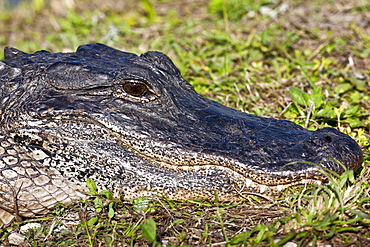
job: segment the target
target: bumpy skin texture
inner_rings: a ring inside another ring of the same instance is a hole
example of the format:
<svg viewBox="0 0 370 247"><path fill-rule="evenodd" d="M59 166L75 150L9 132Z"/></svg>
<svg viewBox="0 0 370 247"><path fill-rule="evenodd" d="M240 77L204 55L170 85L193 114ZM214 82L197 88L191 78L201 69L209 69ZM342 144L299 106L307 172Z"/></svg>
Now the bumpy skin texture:
<svg viewBox="0 0 370 247"><path fill-rule="evenodd" d="M82 45L73 53L52 53L45 51L27 54L13 48L5 48L5 60L0 62L0 115L0 141L0 220L9 221L11 215L31 216L44 213L58 202L71 203L84 197L86 191L85 180L92 177L100 189L112 190L124 198L162 194L170 198L211 197L216 190L221 199L232 200L244 193L263 193L278 191L292 184L324 179L314 163L338 173L344 172L339 161L349 169L357 169L363 161L361 149L350 137L332 128L324 128L317 131L309 131L289 121L265 118L240 112L200 96L181 76L178 70L167 56L159 52L148 52L140 56L120 51L101 44Z"/></svg>

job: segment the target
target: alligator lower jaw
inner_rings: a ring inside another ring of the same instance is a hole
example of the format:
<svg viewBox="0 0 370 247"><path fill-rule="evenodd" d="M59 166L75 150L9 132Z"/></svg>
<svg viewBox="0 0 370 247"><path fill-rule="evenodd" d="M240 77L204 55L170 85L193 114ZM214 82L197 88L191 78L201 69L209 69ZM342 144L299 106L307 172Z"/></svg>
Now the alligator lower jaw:
<svg viewBox="0 0 370 247"><path fill-rule="evenodd" d="M271 201L282 194L282 192L291 187L313 185L319 185L327 180L325 175L319 176L310 176L307 174L301 174L289 182L277 179L275 179L276 184L264 184L253 180L229 168L212 165L196 166L179 166L167 165L162 163L163 171L173 170L172 177L177 181L172 185L173 180L166 180L171 186L165 187L161 184L155 184L148 180L146 187L124 187L121 191L117 191L121 198L127 200L136 199L139 197L147 197L152 198L158 196L164 196L166 199L175 200L213 199L217 195L218 201L237 201L242 200L249 195L253 195L261 197ZM183 187L184 183L189 182L186 180L192 180L195 173L199 179L198 184L193 186ZM202 184L202 180L207 182ZM177 176L181 174L184 176Z"/></svg>
<svg viewBox="0 0 370 247"><path fill-rule="evenodd" d="M184 200L207 199L217 198L220 201L239 201L251 195L263 198L267 200L272 201L277 197L281 195L284 190L297 186L320 185L324 182L320 180L309 179L305 179L288 184L274 185L265 185L256 183L249 179L246 179L244 185L236 184L230 188L223 190L207 190L197 191L199 190L190 191L183 189L177 190L173 193L164 192L162 188L153 188L149 190L144 189L140 189L130 192L126 190L126 192L123 196L123 199L128 200L136 199L139 197L147 197L151 198L158 197L163 197L167 199L180 201Z"/></svg>

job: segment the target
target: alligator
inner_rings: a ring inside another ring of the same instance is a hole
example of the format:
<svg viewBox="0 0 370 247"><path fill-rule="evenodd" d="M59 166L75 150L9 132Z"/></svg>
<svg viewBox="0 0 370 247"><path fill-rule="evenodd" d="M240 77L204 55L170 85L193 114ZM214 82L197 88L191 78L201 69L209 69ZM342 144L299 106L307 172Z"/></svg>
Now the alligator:
<svg viewBox="0 0 370 247"><path fill-rule="evenodd" d="M20 217L32 217L45 213L59 203L70 204L87 197L86 179L93 179L100 190L107 189L123 200L146 196L151 197L161 195L171 199L212 198L217 193L219 200L238 200L249 194L275 195L291 185L324 181L327 177L323 171L340 174L346 169L356 170L363 162L362 150L350 136L328 127L310 131L290 121L262 117L238 111L201 96L183 78L169 57L160 52L150 51L140 55L121 51L102 44L97 43L79 46L75 53L53 53L43 50L30 54L11 47L5 47L4 60L0 62L0 117L0 218L5 224Z"/></svg>

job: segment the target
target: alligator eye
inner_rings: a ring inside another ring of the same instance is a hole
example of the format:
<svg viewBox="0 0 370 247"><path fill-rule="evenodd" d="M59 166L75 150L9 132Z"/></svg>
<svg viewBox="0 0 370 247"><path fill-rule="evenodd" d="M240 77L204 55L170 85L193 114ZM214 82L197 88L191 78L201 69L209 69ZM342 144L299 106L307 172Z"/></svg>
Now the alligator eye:
<svg viewBox="0 0 370 247"><path fill-rule="evenodd" d="M129 94L133 96L138 97L144 94L148 89L146 85L141 83L133 82L126 82L123 86L124 91Z"/></svg>

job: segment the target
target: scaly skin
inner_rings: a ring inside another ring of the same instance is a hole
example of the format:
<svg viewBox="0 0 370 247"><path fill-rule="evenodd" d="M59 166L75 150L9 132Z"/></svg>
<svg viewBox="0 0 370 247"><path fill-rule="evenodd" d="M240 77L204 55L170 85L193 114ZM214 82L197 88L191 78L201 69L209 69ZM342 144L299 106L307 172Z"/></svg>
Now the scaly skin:
<svg viewBox="0 0 370 247"><path fill-rule="evenodd" d="M332 128L309 131L289 121L265 118L236 111L201 96L182 78L178 70L167 56L158 52L148 52L140 56L119 51L101 44L83 45L74 53L50 53L46 51L27 54L13 48L5 48L5 60L0 62L0 97L1 101L0 152L0 219L8 224L16 215L31 216L44 213L59 202L67 204L77 201L84 197L87 190L85 184L86 178L92 178L100 189L108 189L125 199L162 194L169 198L184 199L198 197L212 197L216 190L221 200L234 200L244 193L276 193L293 184L319 181L325 179L317 165L338 173L344 172L339 162L349 169L357 169L363 161L361 149L350 137Z"/></svg>

